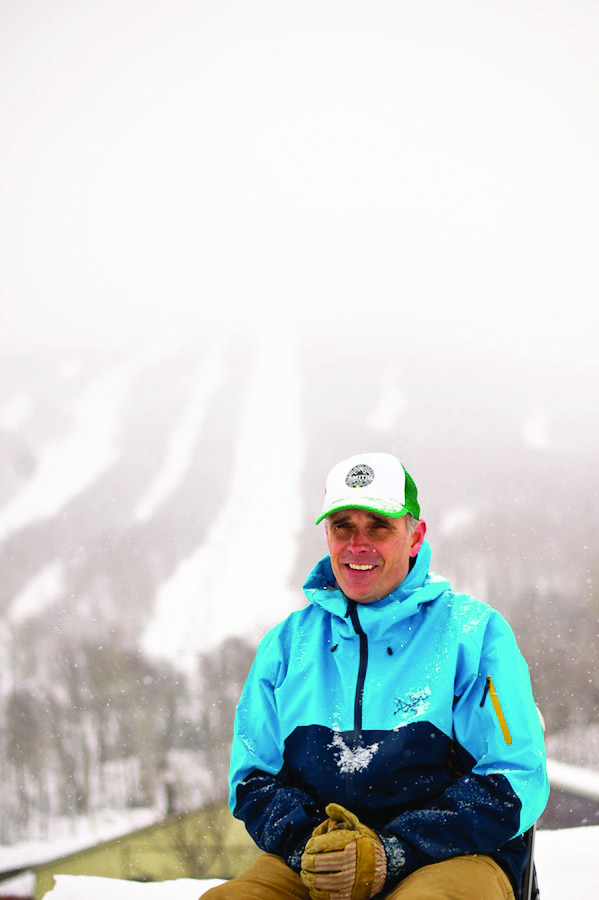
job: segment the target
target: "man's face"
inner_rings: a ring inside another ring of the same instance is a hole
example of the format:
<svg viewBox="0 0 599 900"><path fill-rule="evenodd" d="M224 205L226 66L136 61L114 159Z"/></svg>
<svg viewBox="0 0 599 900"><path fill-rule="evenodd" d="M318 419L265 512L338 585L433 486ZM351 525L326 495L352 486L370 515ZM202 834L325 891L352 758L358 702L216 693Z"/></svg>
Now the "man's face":
<svg viewBox="0 0 599 900"><path fill-rule="evenodd" d="M394 519L357 509L348 509L333 514L326 519L327 540L333 572L340 588L346 597L358 603L369 604L387 596L399 586L408 574L410 557L416 556L423 542L426 529L425 522L420 522L408 540L404 518Z"/></svg>

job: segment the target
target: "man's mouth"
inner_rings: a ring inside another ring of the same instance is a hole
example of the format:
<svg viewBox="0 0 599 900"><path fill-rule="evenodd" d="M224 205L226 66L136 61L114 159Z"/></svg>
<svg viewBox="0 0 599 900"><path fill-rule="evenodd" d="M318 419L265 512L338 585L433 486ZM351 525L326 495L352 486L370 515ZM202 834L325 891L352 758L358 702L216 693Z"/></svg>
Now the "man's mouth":
<svg viewBox="0 0 599 900"><path fill-rule="evenodd" d="M374 569L376 567L373 565L360 565L351 563L347 563L346 566L352 570L359 571L366 571Z"/></svg>

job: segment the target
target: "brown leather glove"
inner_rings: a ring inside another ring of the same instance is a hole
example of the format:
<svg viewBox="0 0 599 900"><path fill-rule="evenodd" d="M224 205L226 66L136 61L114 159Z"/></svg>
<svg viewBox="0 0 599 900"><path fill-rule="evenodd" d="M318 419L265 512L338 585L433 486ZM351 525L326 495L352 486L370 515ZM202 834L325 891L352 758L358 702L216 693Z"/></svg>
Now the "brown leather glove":
<svg viewBox="0 0 599 900"><path fill-rule="evenodd" d="M303 882L309 889L312 900L368 900L382 890L386 875L386 858L383 846L375 832L363 825L355 815L338 804L333 803L326 806L327 820L315 828L306 846L302 859L301 877Z"/></svg>

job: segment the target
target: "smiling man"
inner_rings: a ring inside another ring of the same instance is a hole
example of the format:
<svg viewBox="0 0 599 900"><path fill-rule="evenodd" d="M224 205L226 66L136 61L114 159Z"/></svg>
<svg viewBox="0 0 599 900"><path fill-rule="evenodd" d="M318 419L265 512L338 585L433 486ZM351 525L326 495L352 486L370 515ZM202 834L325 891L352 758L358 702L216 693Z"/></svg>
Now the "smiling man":
<svg viewBox="0 0 599 900"><path fill-rule="evenodd" d="M522 835L544 810L548 794L543 737L525 663L506 621L488 605L452 590L447 580L429 571L431 554L413 480L400 461L387 453L366 453L337 463L327 478L324 505L316 524L324 520L329 554L316 565L303 588L309 604L273 629L262 641L238 706L231 764L230 807L264 852L245 874L203 895L214 900L261 898L304 900L365 900L377 896L398 900L518 898L527 853Z"/></svg>

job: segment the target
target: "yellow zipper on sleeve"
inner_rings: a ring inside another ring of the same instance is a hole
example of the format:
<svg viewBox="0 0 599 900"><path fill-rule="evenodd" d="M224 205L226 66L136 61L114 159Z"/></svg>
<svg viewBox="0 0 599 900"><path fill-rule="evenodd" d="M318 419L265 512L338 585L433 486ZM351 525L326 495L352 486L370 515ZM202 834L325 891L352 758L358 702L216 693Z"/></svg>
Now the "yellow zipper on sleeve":
<svg viewBox="0 0 599 900"><path fill-rule="evenodd" d="M483 707L488 693L490 695L492 704L498 720L505 741L507 745L512 745L512 738L502 709L491 675L487 675L483 696L480 706Z"/></svg>

